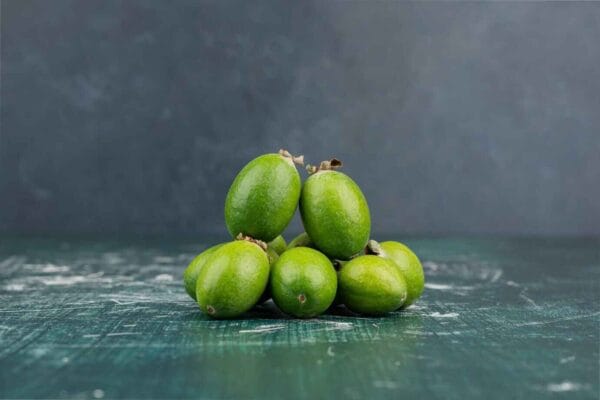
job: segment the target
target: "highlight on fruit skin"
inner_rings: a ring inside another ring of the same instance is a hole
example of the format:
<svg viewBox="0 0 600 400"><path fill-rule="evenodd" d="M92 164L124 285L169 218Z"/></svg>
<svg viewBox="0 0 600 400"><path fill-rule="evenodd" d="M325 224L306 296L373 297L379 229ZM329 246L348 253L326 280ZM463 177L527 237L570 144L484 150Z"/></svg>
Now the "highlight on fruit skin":
<svg viewBox="0 0 600 400"><path fill-rule="evenodd" d="M393 261L406 280L407 286L407 298L401 308L406 308L415 302L421 295L424 289L425 279L423 268L419 259L415 253L407 246L401 242L393 241L387 241L379 243L370 239L366 248L367 254L375 254Z"/></svg>
<svg viewBox="0 0 600 400"><path fill-rule="evenodd" d="M295 165L303 163L303 156L295 157L285 150L281 149L279 153L266 154L258 157L249 162L236 176L227 194L225 205L225 220L227 228L232 237L236 237L239 233L267 242L272 241L283 232L291 220L297 207L301 189L301 178Z"/></svg>
<svg viewBox="0 0 600 400"><path fill-rule="evenodd" d="M407 288L405 279L397 267L392 261L385 258L373 255L364 255L355 258L344 264L338 274L339 295L342 302L347 308L356 313L376 316L385 314L396 310L403 305L407 296Z"/></svg>
<svg viewBox="0 0 600 400"><path fill-rule="evenodd" d="M369 239L371 228L371 221L369 208L365 197L357 184L347 174L334 170L342 165L339 160L334 159L328 162L322 162L318 168L312 168L313 173L307 178L302 187L299 206L302 221L306 232L317 249L333 259L348 260L363 250Z"/></svg>
<svg viewBox="0 0 600 400"><path fill-rule="evenodd" d="M249 310L256 304L267 286L270 270L269 261L266 251L257 243L247 240L235 240L235 241L224 244L212 253L198 275L196 287L196 298L199 306L203 312L214 318L234 318Z"/></svg>

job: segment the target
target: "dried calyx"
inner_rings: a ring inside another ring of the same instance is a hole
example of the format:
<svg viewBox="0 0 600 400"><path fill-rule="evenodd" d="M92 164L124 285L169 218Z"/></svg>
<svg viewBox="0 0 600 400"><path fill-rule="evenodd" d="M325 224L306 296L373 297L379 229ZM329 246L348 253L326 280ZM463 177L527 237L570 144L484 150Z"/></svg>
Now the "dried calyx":
<svg viewBox="0 0 600 400"><path fill-rule="evenodd" d="M257 245L264 251L266 252L267 250L267 243L264 242L260 240L252 238L252 237L240 233L236 236L236 240L243 240L248 241Z"/></svg>
<svg viewBox="0 0 600 400"><path fill-rule="evenodd" d="M286 150L284 149L279 149L279 154L283 157L287 158L294 164L300 165L304 165L304 156L302 155L298 156L294 156Z"/></svg>
<svg viewBox="0 0 600 400"><path fill-rule="evenodd" d="M384 252L380 245L377 241L373 240L369 240L366 247L365 248L365 254L369 255L384 256L385 256Z"/></svg>
<svg viewBox="0 0 600 400"><path fill-rule="evenodd" d="M322 161L319 166L307 165L306 168L310 175L320 171L331 170L335 170L341 168L343 165L342 161L339 160L335 158L332 158L334 159Z"/></svg>

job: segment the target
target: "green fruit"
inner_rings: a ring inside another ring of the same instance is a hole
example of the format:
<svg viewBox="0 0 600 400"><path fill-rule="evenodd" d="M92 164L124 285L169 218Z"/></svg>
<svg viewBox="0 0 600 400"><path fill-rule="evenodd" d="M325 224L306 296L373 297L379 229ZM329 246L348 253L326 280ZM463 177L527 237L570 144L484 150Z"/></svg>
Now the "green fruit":
<svg viewBox="0 0 600 400"><path fill-rule="evenodd" d="M320 170L309 177L305 182L302 189L300 200L300 211L306 232L317 248L331 258L346 260L358 253L365 247L369 238L371 224L369 209L365 198L357 184L346 175L340 172L329 170Z"/></svg>
<svg viewBox="0 0 600 400"><path fill-rule="evenodd" d="M223 245L210 256L201 270L197 280L196 297L202 311L215 318L232 318L240 315L254 306L259 299L267 284L269 276L269 262L266 252L257 244L244 240L237 240Z"/></svg>
<svg viewBox="0 0 600 400"><path fill-rule="evenodd" d="M421 295L424 289L424 282L425 282L423 269L420 261L416 254L405 245L399 242L391 241L379 243L382 251L381 255L393 261L405 278L407 286L407 297L405 303L401 306L404 308L415 302Z"/></svg>
<svg viewBox="0 0 600 400"><path fill-rule="evenodd" d="M271 291L274 302L283 312L297 317L308 318L316 316L324 312L332 303L336 295L337 283L336 272L332 264L326 256L316 250L305 247L299 247L287 251L280 256L279 260L275 263L271 272L270 283Z"/></svg>
<svg viewBox="0 0 600 400"><path fill-rule="evenodd" d="M248 163L239 173L232 184L227 195L225 206L225 219L229 233L234 237L241 233L256 239L268 242L274 239L283 232L292 218L297 207L301 188L300 176L291 157L278 154L267 154L254 159Z"/></svg>
<svg viewBox="0 0 600 400"><path fill-rule="evenodd" d="M295 237L292 241L290 241L287 247L288 250L297 247L307 247L314 248L314 245L306 232L304 232L299 235Z"/></svg>
<svg viewBox="0 0 600 400"><path fill-rule="evenodd" d="M286 250L287 246L285 239L280 235L268 243L268 247L274 250L279 255L283 253Z"/></svg>
<svg viewBox="0 0 600 400"><path fill-rule="evenodd" d="M218 244L209 248L205 250L194 258L189 265L185 270L183 275L184 281L184 285L185 289L189 296L196 300L196 286L197 278L202 268L206 262L215 250L222 246L222 244Z"/></svg>
<svg viewBox="0 0 600 400"><path fill-rule="evenodd" d="M353 312L372 315L379 315L396 310L403 304L407 296L407 289L405 280L398 268L393 262L385 258L373 255L364 255L353 259L344 265L339 273L340 296L343 303Z"/></svg>

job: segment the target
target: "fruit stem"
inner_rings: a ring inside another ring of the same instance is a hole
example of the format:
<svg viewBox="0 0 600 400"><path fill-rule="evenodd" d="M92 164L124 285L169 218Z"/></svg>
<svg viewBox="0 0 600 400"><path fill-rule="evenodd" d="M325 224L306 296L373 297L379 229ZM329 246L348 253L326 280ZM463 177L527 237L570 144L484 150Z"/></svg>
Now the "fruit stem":
<svg viewBox="0 0 600 400"><path fill-rule="evenodd" d="M304 165L304 156L302 155L298 156L294 156L286 150L284 149L279 149L279 154L283 157L290 159L294 164L300 165Z"/></svg>
<svg viewBox="0 0 600 400"><path fill-rule="evenodd" d="M262 250L266 252L268 247L267 243L266 243L262 241L243 234L241 232L236 236L235 240L244 240L255 244L259 246Z"/></svg>
<svg viewBox="0 0 600 400"><path fill-rule="evenodd" d="M330 159L332 160L328 160L322 161L318 167L310 164L306 166L306 169L309 174L313 174L320 171L327 170L335 170L341 168L343 165L342 161L338 159L334 158Z"/></svg>
<svg viewBox="0 0 600 400"><path fill-rule="evenodd" d="M380 245L377 241L373 240L369 240L366 247L365 248L365 254L369 255L373 255L382 256L383 254L383 250L382 250Z"/></svg>

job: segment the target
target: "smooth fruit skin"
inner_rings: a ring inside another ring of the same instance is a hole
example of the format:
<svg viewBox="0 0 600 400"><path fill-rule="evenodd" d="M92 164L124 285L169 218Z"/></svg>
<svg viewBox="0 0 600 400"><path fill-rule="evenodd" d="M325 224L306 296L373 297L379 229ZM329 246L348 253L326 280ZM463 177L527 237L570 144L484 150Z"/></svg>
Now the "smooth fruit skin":
<svg viewBox="0 0 600 400"><path fill-rule="evenodd" d="M284 252L273 266L270 279L270 286L273 299L275 303L284 313L302 318L309 318L319 315L329 308L335 298L337 287L337 277L335 269L329 259L317 250L305 247L299 247Z"/></svg>
<svg viewBox="0 0 600 400"><path fill-rule="evenodd" d="M202 268L206 262L215 250L219 248L223 244L218 244L207 249L202 252L193 259L189 265L185 270L183 276L185 289L189 296L196 300L196 284L198 276Z"/></svg>
<svg viewBox="0 0 600 400"><path fill-rule="evenodd" d="M274 250L279 255L283 253L287 248L287 245L285 239L280 235L268 243L268 247Z"/></svg>
<svg viewBox="0 0 600 400"><path fill-rule="evenodd" d="M306 232L303 232L290 241L287 247L288 250L297 247L307 247L314 248L315 246Z"/></svg>
<svg viewBox="0 0 600 400"><path fill-rule="evenodd" d="M197 279L196 296L199 305L203 312L214 318L231 318L239 316L250 309L257 303L267 284L270 270L268 257L265 251L258 245L244 240L237 240L223 245L212 254L206 262Z"/></svg>
<svg viewBox="0 0 600 400"><path fill-rule="evenodd" d="M392 261L375 255L364 255L353 259L344 265L339 273L340 296L343 303L353 312L371 315L381 315L395 310L402 306L407 296L406 282L399 270Z"/></svg>
<svg viewBox="0 0 600 400"><path fill-rule="evenodd" d="M331 258L345 260L360 252L365 246L369 238L371 223L368 205L364 196L357 184L348 176L338 171L326 170L311 175L304 183L300 199L300 210L305 231L318 249Z"/></svg>
<svg viewBox="0 0 600 400"><path fill-rule="evenodd" d="M225 205L225 220L229 232L234 238L240 233L267 242L272 240L282 233L291 220L297 207L301 189L301 182L299 174L291 159L277 154L266 154L251 161L237 175L228 192Z"/></svg>
<svg viewBox="0 0 600 400"><path fill-rule="evenodd" d="M383 256L393 261L405 278L407 285L407 299L401 308L405 308L414 303L421 295L424 289L425 278L422 266L420 260L412 250L402 243L393 241L380 242L380 246L383 251Z"/></svg>

